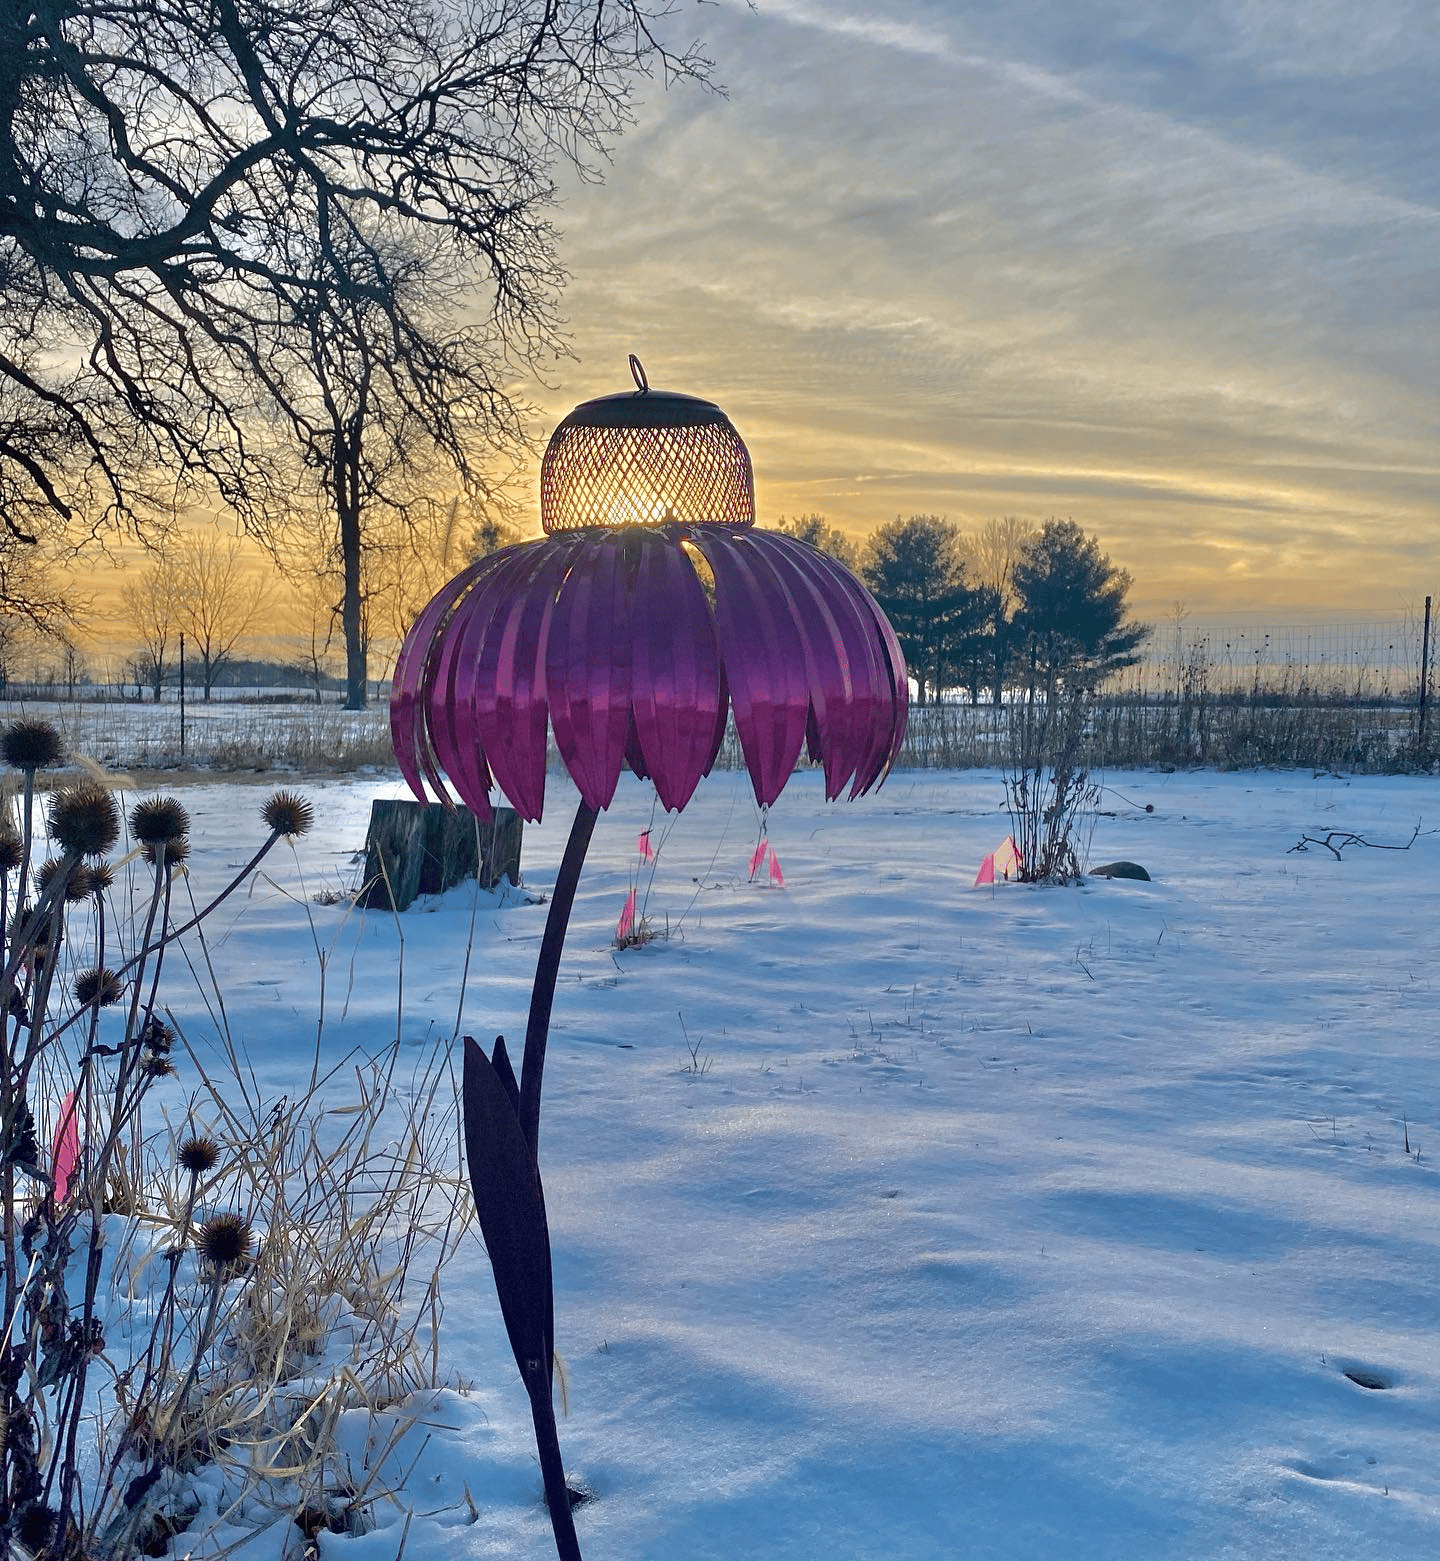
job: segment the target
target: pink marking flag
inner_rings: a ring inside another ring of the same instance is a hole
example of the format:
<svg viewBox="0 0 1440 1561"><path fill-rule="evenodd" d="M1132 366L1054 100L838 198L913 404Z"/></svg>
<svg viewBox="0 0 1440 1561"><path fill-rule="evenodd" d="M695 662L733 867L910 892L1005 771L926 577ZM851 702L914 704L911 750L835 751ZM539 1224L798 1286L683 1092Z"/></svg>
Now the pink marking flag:
<svg viewBox="0 0 1440 1561"><path fill-rule="evenodd" d="M634 933L637 903L636 888L631 888L627 897L616 927L615 942L621 944Z"/></svg>
<svg viewBox="0 0 1440 1561"><path fill-rule="evenodd" d="M1023 863L1012 836L1007 835L1000 845L983 859L974 881L974 887L995 883L997 874L1007 881L1013 876L1018 878Z"/></svg>
<svg viewBox="0 0 1440 1561"><path fill-rule="evenodd" d="M767 851L771 849L767 840L763 835L749 859L748 872L749 879L753 881L765 859Z"/></svg>
<svg viewBox="0 0 1440 1561"><path fill-rule="evenodd" d="M652 847L650 837L651 832L648 827L640 833L637 840L637 848L641 857L646 860L653 861L655 857L655 853Z"/></svg>
<svg viewBox="0 0 1440 1561"><path fill-rule="evenodd" d="M78 1161L79 1143L75 1094L72 1089L64 1097L52 1148L52 1166L54 1182L54 1200L57 1206L64 1202Z"/></svg>
<svg viewBox="0 0 1440 1561"><path fill-rule="evenodd" d="M782 889L785 885L785 879L776 853L772 845L769 852L768 870L771 882Z"/></svg>

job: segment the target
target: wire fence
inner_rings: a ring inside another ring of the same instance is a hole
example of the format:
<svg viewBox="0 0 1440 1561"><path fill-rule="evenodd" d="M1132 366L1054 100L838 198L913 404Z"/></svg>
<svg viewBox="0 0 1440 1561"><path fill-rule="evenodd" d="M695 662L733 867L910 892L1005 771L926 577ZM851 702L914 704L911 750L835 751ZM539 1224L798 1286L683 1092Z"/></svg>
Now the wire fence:
<svg viewBox="0 0 1440 1561"><path fill-rule="evenodd" d="M1375 702L1419 705L1422 673L1428 677L1434 662L1434 626L1423 609L1398 615L1359 616L1336 622L1269 622L1259 614L1221 622L1179 621L1157 624L1138 665L1121 676L1107 692L1151 699L1183 699L1202 686L1216 698L1333 703ZM1431 644L1426 652L1427 628Z"/></svg>
<svg viewBox="0 0 1440 1561"><path fill-rule="evenodd" d="M1267 623L1257 615L1221 623L1173 621L1156 629L1139 663L1113 678L1092 703L1085 735L1085 763L1106 767L1183 766L1307 768L1351 772L1438 770L1440 753L1431 707L1434 695L1436 626L1427 604L1416 614L1359 616L1340 622ZM1007 763L1014 745L1014 721L1008 707L940 704L914 710L899 763L919 767L997 766Z"/></svg>
<svg viewBox="0 0 1440 1561"><path fill-rule="evenodd" d="M1433 715L1436 624L1425 611L1323 623L1267 623L1258 616L1221 623L1181 621L1158 626L1140 662L1110 682L1092 705L1086 731L1086 762L1094 766L1306 767L1357 772L1440 769L1440 745ZM0 704L0 717L43 712L59 722L69 748L106 764L144 768L200 767L231 771L339 772L392 764L384 685L375 685L373 706L364 712L342 712L333 693L317 705L302 693L228 689L209 703L193 700L184 714L170 693L163 704L121 699L119 690L80 685L73 690L11 684ZM916 769L1005 766L1014 746L1014 706L953 700L913 709L898 764ZM744 758L732 723L716 763L720 768L739 767Z"/></svg>

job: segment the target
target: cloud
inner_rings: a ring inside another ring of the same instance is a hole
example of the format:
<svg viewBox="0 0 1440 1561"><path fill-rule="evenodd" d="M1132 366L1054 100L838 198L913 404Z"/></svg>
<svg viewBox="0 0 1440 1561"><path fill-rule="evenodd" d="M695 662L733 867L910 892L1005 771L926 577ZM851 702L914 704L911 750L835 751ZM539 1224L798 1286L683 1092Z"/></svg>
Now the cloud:
<svg viewBox="0 0 1440 1561"><path fill-rule="evenodd" d="M1404 0L1362 8L1218 0L1214 6L1018 0L1016 4L766 0L705 9L728 99L679 91L657 96L618 148L606 187L568 187L560 216L574 282L566 298L578 362L564 370L552 410L620 385L627 350L640 350L655 382L714 396L736 417L756 456L762 500L785 512L827 506L854 531L896 511L1068 513L1124 546L1135 574L1166 596L1175 537L1194 528L1272 542L1317 516L1350 565L1316 567L1314 587L1383 595L1419 534L1434 566L1440 546L1433 509L1440 344L1427 322L1437 317L1435 167L1429 81L1439 60ZM1279 545L1254 552L1254 590L1285 554Z"/></svg>
<svg viewBox="0 0 1440 1561"><path fill-rule="evenodd" d="M766 15L861 43L928 57L951 54L950 40L943 31L894 19L890 16L862 10L848 11L842 7L803 0L765 0L760 10Z"/></svg>

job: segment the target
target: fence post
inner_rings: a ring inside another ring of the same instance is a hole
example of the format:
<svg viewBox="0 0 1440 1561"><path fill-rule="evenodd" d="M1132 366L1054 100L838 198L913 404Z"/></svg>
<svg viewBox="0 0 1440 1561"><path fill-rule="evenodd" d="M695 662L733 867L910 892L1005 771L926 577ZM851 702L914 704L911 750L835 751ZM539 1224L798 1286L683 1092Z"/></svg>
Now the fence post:
<svg viewBox="0 0 1440 1561"><path fill-rule="evenodd" d="M180 724L180 757L184 760L186 743L186 713L185 658L185 637L182 632L179 637L179 702Z"/></svg>
<svg viewBox="0 0 1440 1561"><path fill-rule="evenodd" d="M1423 756L1425 744L1425 729L1428 700L1428 689L1432 612L1432 597L1428 594L1425 598L1417 729L1417 748Z"/></svg>

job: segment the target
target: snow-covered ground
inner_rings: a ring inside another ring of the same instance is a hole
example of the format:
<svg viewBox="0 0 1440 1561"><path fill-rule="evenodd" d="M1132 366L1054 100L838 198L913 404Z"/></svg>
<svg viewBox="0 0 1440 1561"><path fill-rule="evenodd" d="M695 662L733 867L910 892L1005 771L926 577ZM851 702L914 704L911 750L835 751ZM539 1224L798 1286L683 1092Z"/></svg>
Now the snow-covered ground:
<svg viewBox="0 0 1440 1561"><path fill-rule="evenodd" d="M652 823L652 792L629 778L595 832L562 966L546 1079L541 1149L555 1259L557 1343L569 1370L566 1466L595 1493L577 1517L587 1561L917 1561L927 1558L1422 1559L1440 1554L1440 1089L1434 991L1440 923L1440 836L1422 833L1408 850L1290 851L1303 835L1343 829L1398 845L1439 817L1434 780L1257 774L1110 774L1088 859L1140 861L1155 881L972 888L976 865L1009 831L998 774L898 772L870 799L827 807L814 773L795 777L768 820L785 886L746 876L762 825L743 774L712 775L680 818L653 817L658 863L641 863L636 835ZM232 1020L267 1090L293 1091L308 1070L323 949L334 1056L393 1035L398 991L407 1043L452 1033L474 923L462 1028L519 1042L549 890L574 800L552 775L546 820L523 839L524 892L456 890L399 918L313 899L354 876L372 796L402 794L384 777L306 786L319 822L209 939ZM442 1361L451 1383L396 1458L401 1491L368 1536L321 1538L324 1556L394 1561L408 1517L407 1558L553 1556L526 1408L477 1235L449 1272ZM187 787L200 882L238 864L262 832L255 786ZM655 941L619 953L614 926L636 875ZM203 1033L203 1004L175 976L168 1001ZM282 1539L274 1529L242 1553L275 1561Z"/></svg>

